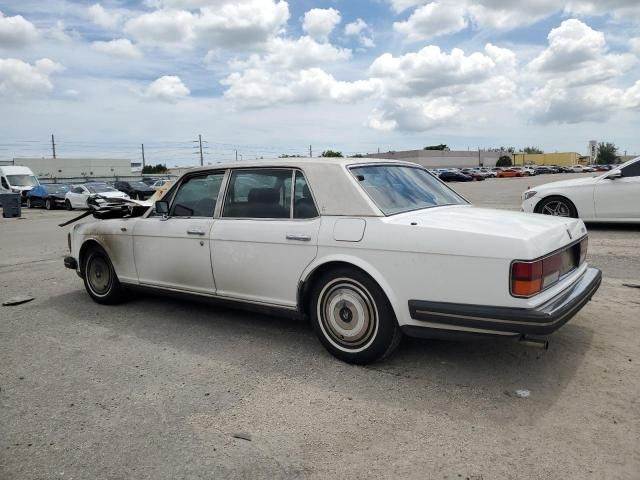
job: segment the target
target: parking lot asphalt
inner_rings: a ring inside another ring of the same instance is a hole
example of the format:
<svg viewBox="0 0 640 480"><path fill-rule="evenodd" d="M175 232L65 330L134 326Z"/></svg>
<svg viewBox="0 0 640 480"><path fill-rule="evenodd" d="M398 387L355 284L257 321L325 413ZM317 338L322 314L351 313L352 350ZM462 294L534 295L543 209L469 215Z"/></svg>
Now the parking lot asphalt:
<svg viewBox="0 0 640 480"><path fill-rule="evenodd" d="M590 263L604 270L603 285L594 298L573 320L552 336L548 352L501 340L482 340L470 343L406 339L390 359L365 367L350 366L332 358L321 346L305 323L159 296L138 296L120 306L102 306L90 301L79 278L61 265L66 249L66 229L55 226L78 212L27 210L21 219L0 219L0 281L2 301L20 293L35 297L31 303L0 307L0 479L322 478L637 479L640 471L640 344L638 335L640 289L626 286L640 284L640 226L590 226ZM491 180L451 185L477 205L518 210L520 194L526 187L575 175L546 175L532 178Z"/></svg>

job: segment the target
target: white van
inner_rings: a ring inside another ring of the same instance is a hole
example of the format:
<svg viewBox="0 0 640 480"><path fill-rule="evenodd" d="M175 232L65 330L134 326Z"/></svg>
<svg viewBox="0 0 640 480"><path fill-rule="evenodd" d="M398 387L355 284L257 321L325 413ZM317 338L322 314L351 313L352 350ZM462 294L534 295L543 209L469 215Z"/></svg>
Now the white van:
<svg viewBox="0 0 640 480"><path fill-rule="evenodd" d="M22 166L0 166L0 193L21 193L23 198L27 192L40 183L30 168Z"/></svg>

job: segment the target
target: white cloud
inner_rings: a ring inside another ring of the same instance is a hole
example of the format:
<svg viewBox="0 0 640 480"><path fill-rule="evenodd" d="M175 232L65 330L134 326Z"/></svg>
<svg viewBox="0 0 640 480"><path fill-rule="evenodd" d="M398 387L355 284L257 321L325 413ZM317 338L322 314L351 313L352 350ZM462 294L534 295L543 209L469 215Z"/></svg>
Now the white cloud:
<svg viewBox="0 0 640 480"><path fill-rule="evenodd" d="M263 43L276 34L287 22L289 15L287 2L278 0L218 0L213 6L210 1L205 6L196 1L188 5L200 7L198 12L174 8L160 9L134 17L125 23L125 32L142 43L175 47L192 47L194 43L198 42L210 48L250 46ZM186 6L185 2L170 2L170 5Z"/></svg>
<svg viewBox="0 0 640 480"><path fill-rule="evenodd" d="M403 12L403 11L421 4L428 3L428 0L388 0L388 2L395 13L399 13Z"/></svg>
<svg viewBox="0 0 640 480"><path fill-rule="evenodd" d="M565 9L566 12L585 16L604 15L611 15L618 18L622 18L626 17L630 18L637 17L640 13L640 3L636 0L570 0L566 2Z"/></svg>
<svg viewBox="0 0 640 480"><path fill-rule="evenodd" d="M461 31L467 27L467 22L465 18L465 9L463 4L459 3L449 3L433 2L417 8L405 22L395 22L393 25L394 30L406 36L409 41L417 41Z"/></svg>
<svg viewBox="0 0 640 480"><path fill-rule="evenodd" d="M35 42L38 36L37 30L32 23L25 19L20 15L9 17L4 16L0 11L0 47L23 47L31 43Z"/></svg>
<svg viewBox="0 0 640 480"><path fill-rule="evenodd" d="M45 94L53 90L53 86L49 78L51 74L62 71L65 67L47 58L40 59L32 65L17 59L8 58L10 59L0 59L0 96L16 97L27 97Z"/></svg>
<svg viewBox="0 0 640 480"><path fill-rule="evenodd" d="M424 131L437 126L443 122L450 120L460 111L460 107L449 98L444 97L435 99L410 99L402 98L395 100L390 100L383 104L382 108L374 109L366 124L372 129L383 130Z"/></svg>
<svg viewBox="0 0 640 480"><path fill-rule="evenodd" d="M630 54L608 54L604 33L592 29L587 25L576 19L570 19L562 22L559 27L552 29L548 36L549 46L528 64L529 70L541 73L549 77L560 77L568 84L580 84L600 82L620 76L626 70L632 66L635 60Z"/></svg>
<svg viewBox="0 0 640 480"><path fill-rule="evenodd" d="M145 97L157 99L167 102L175 102L186 97L190 94L190 90L185 86L179 76L162 76L151 83L147 88L145 92Z"/></svg>
<svg viewBox="0 0 640 480"><path fill-rule="evenodd" d="M324 9L315 8L306 12L304 16L302 28L307 34L316 40L326 42L329 36L336 26L340 23L341 19L340 12L332 8Z"/></svg>
<svg viewBox="0 0 640 480"><path fill-rule="evenodd" d="M365 48L370 48L375 47L372 30L364 20L360 18L357 18L356 21L349 23L345 26L344 33L347 36L352 37L356 37L360 45Z"/></svg>
<svg viewBox="0 0 640 480"><path fill-rule="evenodd" d="M343 82L338 80L318 67L294 71L272 71L261 69L247 69L241 73L235 72L221 82L229 87L225 92L225 97L231 100L237 105L244 107L259 108L281 103L303 103L312 101L331 100L348 103L368 97L374 94L377 89L375 83L370 81Z"/></svg>
<svg viewBox="0 0 640 480"><path fill-rule="evenodd" d="M640 37L635 37L630 40L629 43L632 52L633 52L638 56L640 57Z"/></svg>
<svg viewBox="0 0 640 480"><path fill-rule="evenodd" d="M138 41L153 44L171 44L179 46L187 46L195 37L194 30L194 15L188 11L172 10L158 10L144 14L127 21L124 28L125 32L137 39Z"/></svg>
<svg viewBox="0 0 640 480"><path fill-rule="evenodd" d="M118 26L122 19L122 15L117 12L106 10L99 2L91 6L87 9L87 13L90 19L97 25L107 29L113 29Z"/></svg>
<svg viewBox="0 0 640 480"><path fill-rule="evenodd" d="M116 39L109 41L96 41L91 44L92 48L96 51L110 55L124 58L137 59L142 57L142 53L138 47L131 43L131 41L123 38L124 39Z"/></svg>

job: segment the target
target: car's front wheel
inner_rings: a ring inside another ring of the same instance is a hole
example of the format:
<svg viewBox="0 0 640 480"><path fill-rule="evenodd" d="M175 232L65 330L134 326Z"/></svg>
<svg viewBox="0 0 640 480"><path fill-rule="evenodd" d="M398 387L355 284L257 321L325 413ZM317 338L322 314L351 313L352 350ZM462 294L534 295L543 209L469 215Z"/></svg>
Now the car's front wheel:
<svg viewBox="0 0 640 480"><path fill-rule="evenodd" d="M124 291L118 279L112 264L106 252L100 246L92 246L84 257L83 276L85 287L92 299L98 303L105 304L116 304L121 302L124 298Z"/></svg>
<svg viewBox="0 0 640 480"><path fill-rule="evenodd" d="M70 211L74 209L73 208L70 201L67 198L64 203L65 205L66 210Z"/></svg>
<svg viewBox="0 0 640 480"><path fill-rule="evenodd" d="M47 198L45 201L45 209L50 210L52 210L54 207L54 205L51 199Z"/></svg>
<svg viewBox="0 0 640 480"><path fill-rule="evenodd" d="M311 294L310 315L315 332L328 351L341 360L356 364L367 364L383 358L393 352L399 343L402 335L392 308L385 294L378 284L366 274L354 268L341 268L324 273L314 284Z"/></svg>
<svg viewBox="0 0 640 480"><path fill-rule="evenodd" d="M30 197L28 197L26 201L26 208L30 209L33 208L32 201Z"/></svg>
<svg viewBox="0 0 640 480"><path fill-rule="evenodd" d="M578 218L577 210L574 204L569 200L563 197L556 196L546 198L542 201L537 208L538 213L555 216Z"/></svg>

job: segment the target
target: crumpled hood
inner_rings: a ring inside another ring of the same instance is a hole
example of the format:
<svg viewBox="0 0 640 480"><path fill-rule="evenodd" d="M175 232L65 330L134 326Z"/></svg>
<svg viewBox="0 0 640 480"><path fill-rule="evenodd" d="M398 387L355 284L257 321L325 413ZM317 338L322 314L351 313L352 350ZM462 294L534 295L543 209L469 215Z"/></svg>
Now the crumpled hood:
<svg viewBox="0 0 640 480"><path fill-rule="evenodd" d="M436 253L507 258L531 259L539 257L573 242L587 233L584 223L578 219L485 208L464 205L431 208L388 217L386 222L403 228L397 240L414 250L419 247L421 251Z"/></svg>

